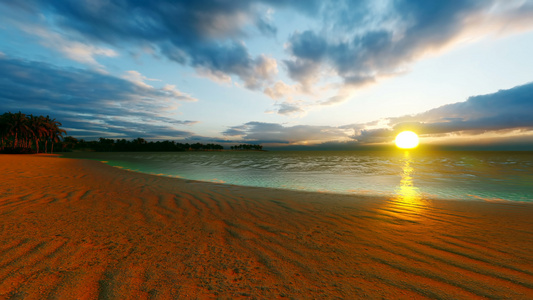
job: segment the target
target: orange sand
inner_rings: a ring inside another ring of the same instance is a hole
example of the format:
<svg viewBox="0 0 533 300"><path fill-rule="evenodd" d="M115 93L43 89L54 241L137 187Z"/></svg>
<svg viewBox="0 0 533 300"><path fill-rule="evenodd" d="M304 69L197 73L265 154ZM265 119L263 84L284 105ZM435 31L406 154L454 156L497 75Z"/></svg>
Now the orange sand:
<svg viewBox="0 0 533 300"><path fill-rule="evenodd" d="M465 299L486 298L533 299L533 206L525 204L423 200L409 203L396 199L371 199L363 197L286 191L197 182L128 172L93 161L65 159L47 156L0 155L0 298L51 299L182 299L289 298L399 299L426 298Z"/></svg>

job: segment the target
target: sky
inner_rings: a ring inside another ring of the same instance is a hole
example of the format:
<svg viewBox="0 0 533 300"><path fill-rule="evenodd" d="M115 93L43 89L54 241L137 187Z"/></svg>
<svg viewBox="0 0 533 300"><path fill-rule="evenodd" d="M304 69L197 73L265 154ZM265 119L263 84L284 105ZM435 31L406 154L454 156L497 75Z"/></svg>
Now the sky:
<svg viewBox="0 0 533 300"><path fill-rule="evenodd" d="M422 145L505 145L533 149L533 0L461 0L455 1L397 0L292 0L212 0L178 1L107 0L21 1L0 0L0 114L7 111L50 116L61 122L68 135L87 140L98 138L164 140L225 144L260 143L268 147L352 148L392 144L396 134L403 130L412 130L420 135Z"/></svg>

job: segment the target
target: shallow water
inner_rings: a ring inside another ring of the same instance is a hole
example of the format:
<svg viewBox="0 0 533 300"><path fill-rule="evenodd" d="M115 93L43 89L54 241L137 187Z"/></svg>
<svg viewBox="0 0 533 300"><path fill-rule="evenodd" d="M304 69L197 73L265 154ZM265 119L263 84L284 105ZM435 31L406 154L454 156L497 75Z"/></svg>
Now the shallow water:
<svg viewBox="0 0 533 300"><path fill-rule="evenodd" d="M240 185L338 193L349 193L392 196L406 198L417 198L424 197L469 200L479 199L490 200L533 201L533 152L424 152L412 151L286 151L258 152L249 151L150 153L71 153L67 157L80 157L101 160L112 166L145 173L199 180Z"/></svg>

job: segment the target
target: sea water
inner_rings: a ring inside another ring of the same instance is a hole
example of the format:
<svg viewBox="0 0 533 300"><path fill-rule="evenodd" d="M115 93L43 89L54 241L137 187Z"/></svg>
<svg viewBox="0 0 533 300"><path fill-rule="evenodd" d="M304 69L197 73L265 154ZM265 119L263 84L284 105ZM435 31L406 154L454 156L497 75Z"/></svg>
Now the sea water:
<svg viewBox="0 0 533 300"><path fill-rule="evenodd" d="M434 198L468 200L481 199L486 200L533 201L533 152L424 152L416 150L396 151L245 151L148 153L143 152L82 154L85 158L98 159L112 166L134 171L157 175L238 185L348 194L358 194L415 198L425 197Z"/></svg>

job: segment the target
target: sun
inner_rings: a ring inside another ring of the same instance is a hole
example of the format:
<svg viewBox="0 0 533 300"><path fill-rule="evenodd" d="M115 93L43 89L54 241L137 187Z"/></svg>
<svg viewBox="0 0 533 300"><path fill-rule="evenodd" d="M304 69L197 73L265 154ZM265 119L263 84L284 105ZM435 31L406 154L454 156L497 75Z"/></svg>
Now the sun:
<svg viewBox="0 0 533 300"><path fill-rule="evenodd" d="M398 148L407 149L411 149L417 147L419 143L419 139L416 133L415 133L411 131L403 131L397 135L395 141L396 145Z"/></svg>

